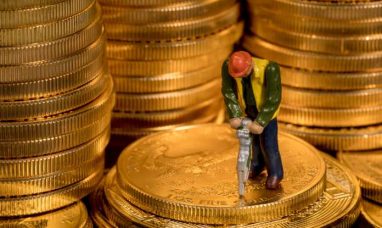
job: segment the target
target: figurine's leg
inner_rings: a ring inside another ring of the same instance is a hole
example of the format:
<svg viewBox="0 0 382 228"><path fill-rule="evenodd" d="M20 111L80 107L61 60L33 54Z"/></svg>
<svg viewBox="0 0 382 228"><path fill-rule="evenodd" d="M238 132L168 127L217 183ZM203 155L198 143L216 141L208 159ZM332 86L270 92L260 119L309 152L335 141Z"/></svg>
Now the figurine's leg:
<svg viewBox="0 0 382 228"><path fill-rule="evenodd" d="M262 173L262 172L264 169L265 168L264 157L261 151L260 144L260 139L259 135L252 135L251 133L252 137L252 164L251 162L252 177L255 177Z"/></svg>
<svg viewBox="0 0 382 228"><path fill-rule="evenodd" d="M278 145L278 131L277 120L273 119L265 128L263 132L260 136L260 143L261 149L263 153L265 162L267 167L268 175L267 181L266 185L268 189L274 189L278 187L280 182L283 177L283 168Z"/></svg>

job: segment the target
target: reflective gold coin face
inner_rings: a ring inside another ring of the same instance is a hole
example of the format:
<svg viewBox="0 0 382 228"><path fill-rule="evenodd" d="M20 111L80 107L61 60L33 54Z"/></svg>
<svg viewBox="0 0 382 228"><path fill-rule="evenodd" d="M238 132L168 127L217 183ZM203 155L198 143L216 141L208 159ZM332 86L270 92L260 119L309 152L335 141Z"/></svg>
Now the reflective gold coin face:
<svg viewBox="0 0 382 228"><path fill-rule="evenodd" d="M369 223L375 227L382 227L382 205L379 205L366 200L363 200L362 205L362 214Z"/></svg>
<svg viewBox="0 0 382 228"><path fill-rule="evenodd" d="M120 185L129 201L150 212L154 212L162 216L184 221L192 222L217 224L246 223L269 220L279 218L316 201L323 191L325 175L325 165L322 159L313 147L299 139L284 133L279 133L279 142L285 177L281 184L281 188L277 190L269 190L265 188L266 175L262 175L247 183L244 199L239 200L236 166L239 147L235 132L227 125L212 124L181 128L174 131L153 135L142 139L133 144L125 150L119 159L117 167ZM222 216L212 216L220 213ZM172 213L176 210L180 213Z"/></svg>

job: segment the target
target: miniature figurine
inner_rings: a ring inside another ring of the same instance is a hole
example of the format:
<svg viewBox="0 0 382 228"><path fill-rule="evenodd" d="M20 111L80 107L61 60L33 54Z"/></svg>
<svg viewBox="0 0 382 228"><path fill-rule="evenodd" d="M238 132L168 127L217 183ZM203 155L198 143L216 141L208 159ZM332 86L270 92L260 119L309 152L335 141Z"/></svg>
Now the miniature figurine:
<svg viewBox="0 0 382 228"><path fill-rule="evenodd" d="M229 117L230 126L235 129L246 126L251 133L252 141L251 172L250 177L254 178L263 172L264 168L266 167L268 175L266 182L266 189L277 189L283 177L283 169L278 146L278 137L277 133L278 129L277 120L277 116L281 100L281 87L280 70L278 64L267 60L253 57L247 52L243 51L237 51L232 54L227 61L224 62L222 68L222 92ZM245 117L251 120L244 123Z"/></svg>

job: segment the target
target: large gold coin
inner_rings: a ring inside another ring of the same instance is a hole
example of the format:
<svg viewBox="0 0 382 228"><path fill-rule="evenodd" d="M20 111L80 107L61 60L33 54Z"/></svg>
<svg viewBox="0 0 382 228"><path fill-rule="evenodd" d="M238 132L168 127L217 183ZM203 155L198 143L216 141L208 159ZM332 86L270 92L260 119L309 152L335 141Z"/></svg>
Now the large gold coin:
<svg viewBox="0 0 382 228"><path fill-rule="evenodd" d="M336 151L340 150L349 151L366 150L377 149L382 147L382 126L380 125L363 127L347 128L320 128L301 126L279 122L279 129L288 133L299 137L316 146L326 150Z"/></svg>
<svg viewBox="0 0 382 228"><path fill-rule="evenodd" d="M314 148L308 144L290 135L280 134L279 141L285 174L281 189L273 191L266 190L264 184L266 179L264 175L248 183L244 200L239 200L236 171L236 160L239 147L235 134L227 125L211 124L180 128L173 131L150 136L141 139L124 150L117 163L118 175L118 182L122 189L126 198L132 203L145 210L167 218L190 222L216 224L232 224L265 221L281 218L314 202L318 199L324 189L325 173L325 165L322 159Z"/></svg>
<svg viewBox="0 0 382 228"><path fill-rule="evenodd" d="M369 151L347 152L342 152L338 153L338 157L341 162L352 170L355 175L359 178L363 196L367 198L375 201L382 204L382 150L377 150L375 151Z"/></svg>
<svg viewBox="0 0 382 228"><path fill-rule="evenodd" d="M362 203L362 214L365 219L369 222L369 224L376 228L381 228L382 226L382 206L368 201L367 200L363 200Z"/></svg>
<svg viewBox="0 0 382 228"><path fill-rule="evenodd" d="M323 72L304 70L298 69L294 69L286 67L280 67L281 71L283 85L288 85L292 87L323 90L350 90L361 89L382 88L382 72L363 72L345 73L341 72L337 73Z"/></svg>
<svg viewBox="0 0 382 228"><path fill-rule="evenodd" d="M87 211L86 207L83 202L79 202L55 211L49 212L39 215L27 217L13 218L6 218L0 219L0 227L33 227L56 228L83 228L92 227L88 220L89 217Z"/></svg>
<svg viewBox="0 0 382 228"><path fill-rule="evenodd" d="M224 227L262 228L265 227L305 227L309 228L322 227L350 227L358 217L360 210L360 190L356 178L351 174L349 170L342 166L331 157L324 155L324 159L326 163L327 178L326 179L326 188L321 198L312 204L290 215L278 220L242 225L225 225ZM168 219L146 212L129 203L126 199L122 197L121 192L116 179L116 169L112 169L105 179L105 192L107 199L106 207L109 203L112 210L105 208L105 211L112 221L113 220L110 212L114 211L125 217L122 223L129 223L132 221L140 224L146 227L162 227L175 228L179 227L190 228L202 228L217 227L219 226L189 223Z"/></svg>
<svg viewBox="0 0 382 228"><path fill-rule="evenodd" d="M55 4L65 1L66 0L20 0L16 1L1 1L0 4L0 10L12 10L23 9L39 7L44 7L48 5Z"/></svg>
<svg viewBox="0 0 382 228"><path fill-rule="evenodd" d="M200 0L99 0L100 3L107 5L123 6L127 7L131 6L148 7L155 7L167 5L178 4L184 5L190 4L194 4L198 2Z"/></svg>

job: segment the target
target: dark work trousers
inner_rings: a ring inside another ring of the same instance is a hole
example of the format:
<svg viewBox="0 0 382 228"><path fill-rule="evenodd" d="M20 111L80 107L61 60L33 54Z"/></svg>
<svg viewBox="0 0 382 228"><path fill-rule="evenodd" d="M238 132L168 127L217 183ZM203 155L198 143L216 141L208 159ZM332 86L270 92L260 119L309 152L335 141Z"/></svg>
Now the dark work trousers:
<svg viewBox="0 0 382 228"><path fill-rule="evenodd" d="M282 179L283 177L283 168L278 145L278 129L277 118L271 120L260 135L251 134L253 139L252 148L252 165L251 169L255 174L259 174L264 168L265 165L269 176L273 176ZM250 111L246 112L249 118L253 120L257 117ZM255 107L256 113L257 115L257 111Z"/></svg>

